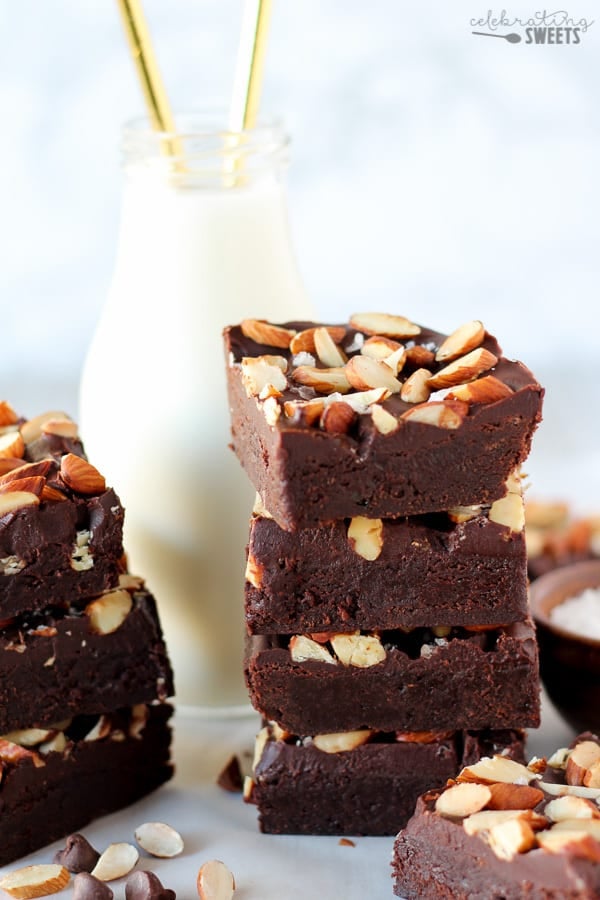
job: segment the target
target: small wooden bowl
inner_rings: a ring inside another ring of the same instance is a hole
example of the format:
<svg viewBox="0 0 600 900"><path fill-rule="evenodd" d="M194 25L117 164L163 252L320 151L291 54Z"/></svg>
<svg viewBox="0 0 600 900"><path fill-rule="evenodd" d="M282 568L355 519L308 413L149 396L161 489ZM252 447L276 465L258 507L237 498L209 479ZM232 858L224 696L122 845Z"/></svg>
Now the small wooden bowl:
<svg viewBox="0 0 600 900"><path fill-rule="evenodd" d="M531 585L530 594L532 613L536 623L539 646L541 679L550 698L563 718L576 730L600 732L600 640L569 632L550 621L550 613L553 608L564 601L581 593L587 588L600 588L600 561L589 561L558 568L542 576Z"/></svg>

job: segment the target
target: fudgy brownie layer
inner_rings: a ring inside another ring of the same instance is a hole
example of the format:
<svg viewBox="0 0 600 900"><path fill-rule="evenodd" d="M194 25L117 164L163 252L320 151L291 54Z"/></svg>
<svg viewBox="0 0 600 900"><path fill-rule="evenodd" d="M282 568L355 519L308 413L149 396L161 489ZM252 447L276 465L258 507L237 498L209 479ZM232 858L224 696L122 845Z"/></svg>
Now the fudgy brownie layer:
<svg viewBox="0 0 600 900"><path fill-rule="evenodd" d="M36 461L47 469L45 476L35 475L54 493L49 500L42 494L37 505L25 506L0 516L0 620L10 619L25 612L59 605L82 606L90 597L116 585L123 553L122 537L124 513L119 498L111 488L96 495L84 495L69 488L60 478L59 462L53 458ZM23 467L29 460L22 459Z"/></svg>
<svg viewBox="0 0 600 900"><path fill-rule="evenodd" d="M162 635L154 599L146 590L132 591L132 608L117 630L104 634L94 631L89 616L85 611L50 611L31 615L0 631L0 734L17 729L47 725L73 715L102 713L121 707L171 696L173 692L172 673Z"/></svg>
<svg viewBox="0 0 600 900"><path fill-rule="evenodd" d="M170 757L171 732L168 723L172 710L170 706L162 704L148 707L148 719L143 729L132 736L123 729L96 740L69 740L64 751L37 755L37 763L31 752L15 762L9 762L0 755L2 778L0 785L0 865L4 865L84 827L93 819L125 807L152 791L171 778L173 773ZM125 717L122 713L116 717L117 722Z"/></svg>
<svg viewBox="0 0 600 900"><path fill-rule="evenodd" d="M459 427L452 429L401 419L398 429L384 435L377 430L370 412L360 415L349 433L331 433L281 413L274 424L268 424L260 399L246 394L240 362L244 358L265 355L281 356L291 364L292 356L289 350L258 343L244 335L239 325L224 330L233 448L268 510L283 529L292 530L311 527L333 520L362 515L385 518L428 513L460 506L489 503L505 494L507 478L528 456L533 432L540 420L543 391L530 371L520 363L503 359L496 339L487 334L482 346L499 358L490 373L510 389L506 397L488 402L471 404ZM287 386L277 404L314 397L315 391L288 378ZM379 405L398 418L413 407L394 394ZM436 349L445 336L424 328L414 340L418 345ZM348 327L341 347L349 357L357 354L357 330ZM313 327L314 323L287 323L297 329ZM415 369L408 363L400 374L402 378ZM433 363L433 373L445 364Z"/></svg>
<svg viewBox="0 0 600 900"><path fill-rule="evenodd" d="M466 633L434 640L422 630L405 636L401 632L383 633L380 639L386 652L384 660L367 667L310 659L300 662L293 661L287 638L261 635L248 638L245 674L253 706L265 717L293 733L316 734L367 728L382 731L446 731L537 727L539 723L539 685L537 648L533 624L529 621L488 632Z"/></svg>
<svg viewBox="0 0 600 900"><path fill-rule="evenodd" d="M274 520L260 516L252 517L248 552L255 584L245 581L245 604L247 628L251 634L287 634L336 630L480 624L508 624L525 619L528 611L525 546L524 536L489 520L484 513L463 523L453 523L446 514L383 521L381 554L370 562L354 550L348 536L347 520L293 533L281 529Z"/></svg>
<svg viewBox="0 0 600 900"><path fill-rule="evenodd" d="M328 753L298 739L268 740L255 767L249 801L258 805L260 827L263 832L285 834L395 835L412 814L419 794L433 787L440 787L457 774L460 767L490 753L506 751L512 758L522 759L524 747L523 734L515 731L459 733L427 743L396 741L393 735L378 735L373 741L348 751Z"/></svg>

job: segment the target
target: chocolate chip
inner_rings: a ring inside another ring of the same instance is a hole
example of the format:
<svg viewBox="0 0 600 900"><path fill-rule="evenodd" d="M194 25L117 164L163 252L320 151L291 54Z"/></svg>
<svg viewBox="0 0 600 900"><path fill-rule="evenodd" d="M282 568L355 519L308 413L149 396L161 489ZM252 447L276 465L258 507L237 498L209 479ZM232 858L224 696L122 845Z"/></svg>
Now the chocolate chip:
<svg viewBox="0 0 600 900"><path fill-rule="evenodd" d="M67 836L66 841L65 848L54 855L54 863L62 865L72 873L91 872L94 868L100 856L100 854L94 849L83 835L77 833Z"/></svg>
<svg viewBox="0 0 600 900"><path fill-rule="evenodd" d="M243 786L243 780L239 760L237 756L233 755L220 773L217 779L218 786L227 791L233 793L242 792Z"/></svg>
<svg viewBox="0 0 600 900"><path fill-rule="evenodd" d="M130 875L127 880L125 890L125 894L126 900L175 900L176 896L175 892L169 889L164 888L156 875L150 871L138 870Z"/></svg>
<svg viewBox="0 0 600 900"><path fill-rule="evenodd" d="M86 872L80 872L75 877L73 884L73 891L72 900L111 900L114 896L113 892L108 885Z"/></svg>

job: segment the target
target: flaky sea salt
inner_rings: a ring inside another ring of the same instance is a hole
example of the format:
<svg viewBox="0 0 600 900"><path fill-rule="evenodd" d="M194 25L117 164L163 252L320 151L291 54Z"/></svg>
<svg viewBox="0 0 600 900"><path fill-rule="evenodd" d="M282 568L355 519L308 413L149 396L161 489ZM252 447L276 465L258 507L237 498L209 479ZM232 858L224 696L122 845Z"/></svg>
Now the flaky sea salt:
<svg viewBox="0 0 600 900"><path fill-rule="evenodd" d="M554 607L550 613L550 619L553 623L570 632L590 638L600 640L600 588L588 588L578 595L568 599Z"/></svg>

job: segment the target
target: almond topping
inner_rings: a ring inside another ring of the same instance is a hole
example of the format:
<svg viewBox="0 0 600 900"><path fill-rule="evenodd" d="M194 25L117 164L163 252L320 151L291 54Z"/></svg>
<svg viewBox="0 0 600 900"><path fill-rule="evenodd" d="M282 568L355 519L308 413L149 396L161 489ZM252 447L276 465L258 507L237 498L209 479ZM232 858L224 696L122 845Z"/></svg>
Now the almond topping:
<svg viewBox="0 0 600 900"><path fill-rule="evenodd" d="M222 861L214 859L204 863L199 870L197 878L197 890L200 900L232 900L235 889L235 881L232 874Z"/></svg>
<svg viewBox="0 0 600 900"><path fill-rule="evenodd" d="M540 829L548 826L548 820L542 815L535 813L528 809L491 810L487 809L482 811L475 813L468 817L463 822L463 827L466 833L470 835L478 834L488 831L495 826L514 819L522 819L534 829Z"/></svg>
<svg viewBox="0 0 600 900"><path fill-rule="evenodd" d="M85 611L90 619L90 626L93 631L99 634L104 635L114 632L122 625L131 610L133 603L131 596L127 590L117 589L98 598L87 605Z"/></svg>
<svg viewBox="0 0 600 900"><path fill-rule="evenodd" d="M334 434L347 434L357 418L357 414L350 405L342 401L329 403L325 406L320 423L324 431Z"/></svg>
<svg viewBox="0 0 600 900"><path fill-rule="evenodd" d="M60 865L49 864L47 865L31 865L13 871L0 879L0 888L12 897L22 900L46 896L61 891L69 883L70 875L67 869Z"/></svg>
<svg viewBox="0 0 600 900"><path fill-rule="evenodd" d="M36 462L23 464L23 460L18 460L18 465L0 476L0 483L4 484L14 480L19 480L23 478L36 476L45 477L53 466L52 460L47 459Z"/></svg>
<svg viewBox="0 0 600 900"><path fill-rule="evenodd" d="M264 572L264 568L249 552L245 573L245 579L257 589L261 588Z"/></svg>
<svg viewBox="0 0 600 900"><path fill-rule="evenodd" d="M20 431L24 441L27 444L31 443L41 437L42 433L42 426L47 422L53 420L69 420L70 417L65 413L61 411L48 411L37 416L29 420L20 426Z"/></svg>
<svg viewBox="0 0 600 900"><path fill-rule="evenodd" d="M292 660L296 662L302 662L314 660L331 664L336 664L336 661L329 651L321 644L304 635L294 635L289 642L289 648Z"/></svg>
<svg viewBox="0 0 600 900"><path fill-rule="evenodd" d="M0 435L0 457L19 458L23 457L25 450L25 445L21 433L17 430L11 430Z"/></svg>
<svg viewBox="0 0 600 900"><path fill-rule="evenodd" d="M31 729L25 729L13 731L3 735L1 739L10 742L26 747L34 747L48 739L52 733L52 729L29 728Z"/></svg>
<svg viewBox="0 0 600 900"><path fill-rule="evenodd" d="M65 484L72 490L85 495L99 494L105 491L106 487L104 476L93 466L81 457L68 453L61 458L60 474Z"/></svg>
<svg viewBox="0 0 600 900"><path fill-rule="evenodd" d="M281 407L276 397L274 396L269 396L263 403L262 409L268 425L275 427L281 415Z"/></svg>
<svg viewBox="0 0 600 900"><path fill-rule="evenodd" d="M487 807L492 810L513 810L532 809L545 798L543 792L537 788L526 785L522 785L512 783L500 782L489 785L492 797Z"/></svg>
<svg viewBox="0 0 600 900"><path fill-rule="evenodd" d="M285 415L289 418L296 418L298 415L308 426L312 425L320 419L325 407L325 401L321 398L317 398L307 401L285 401L284 408Z"/></svg>
<svg viewBox="0 0 600 900"><path fill-rule="evenodd" d="M406 349L406 363L417 368L430 368L435 360L435 355L432 351L421 345L416 345Z"/></svg>
<svg viewBox="0 0 600 900"><path fill-rule="evenodd" d="M13 491L30 492L40 498L45 484L45 479L40 476L31 476L12 480L0 483L0 493L13 492Z"/></svg>
<svg viewBox="0 0 600 900"><path fill-rule="evenodd" d="M434 358L439 362L450 361L480 346L485 336L485 329L482 323L477 320L473 320L462 325L449 335L441 344Z"/></svg>
<svg viewBox="0 0 600 900"><path fill-rule="evenodd" d="M7 474L16 469L23 467L23 461L21 458L7 457L0 457L0 477L5 478Z"/></svg>
<svg viewBox="0 0 600 900"><path fill-rule="evenodd" d="M364 333L374 335L381 335L393 338L397 337L402 338L415 336L421 332L421 328L403 316L392 315L383 313L354 313L350 319L350 326Z"/></svg>
<svg viewBox="0 0 600 900"><path fill-rule="evenodd" d="M332 635L330 642L335 653L342 664L362 668L367 668L375 665L386 659L386 652L378 636L374 635L364 635L357 634L340 634Z"/></svg>
<svg viewBox="0 0 600 900"><path fill-rule="evenodd" d="M430 378L429 383L430 387L435 390L460 385L474 380L481 374L494 366L498 360L496 356L484 348L480 347L461 357L440 370Z"/></svg>
<svg viewBox="0 0 600 900"><path fill-rule="evenodd" d="M600 818L600 810L597 804L583 798L566 795L550 801L546 806L544 811L545 815L555 822L559 822L572 819L581 819Z"/></svg>
<svg viewBox="0 0 600 900"><path fill-rule="evenodd" d="M44 484L41 495L41 500L46 501L64 501L68 498L62 492L55 488L46 484Z"/></svg>
<svg viewBox="0 0 600 900"><path fill-rule="evenodd" d="M61 419L49 419L42 424L41 428L42 434L54 435L66 438L77 438L78 434L78 428L77 423L67 418Z"/></svg>
<svg viewBox="0 0 600 900"><path fill-rule="evenodd" d="M420 404L410 409L401 415L401 419L406 421L433 426L448 430L453 430L458 428L462 424L463 416L442 402L433 402Z"/></svg>
<svg viewBox="0 0 600 900"><path fill-rule="evenodd" d="M517 533L522 532L525 526L525 516L524 503L522 497L514 493L508 493L506 496L498 500L494 501L489 511L489 519L497 524L508 527L512 532Z"/></svg>
<svg viewBox="0 0 600 900"><path fill-rule="evenodd" d="M383 361L398 350L404 350L403 345L396 341L379 335L377 335L367 339L364 343L360 351L362 355L378 360Z"/></svg>
<svg viewBox="0 0 600 900"><path fill-rule="evenodd" d="M379 405L375 404L370 408L374 426L378 432L385 435L396 431L399 427L399 423L398 419L388 411Z"/></svg>
<svg viewBox="0 0 600 900"><path fill-rule="evenodd" d="M458 524L471 520L481 514L481 506L465 506L463 507L454 507L448 510L448 517L454 522Z"/></svg>
<svg viewBox="0 0 600 900"><path fill-rule="evenodd" d="M263 726L256 736L253 755L252 772L255 772L256 768L262 757L266 745L270 737L270 730L268 726Z"/></svg>
<svg viewBox="0 0 600 900"><path fill-rule="evenodd" d="M315 350L320 361L324 366L331 367L340 367L345 365L346 361L346 356L336 344L326 327L315 328L314 339Z"/></svg>
<svg viewBox="0 0 600 900"><path fill-rule="evenodd" d="M134 834L135 840L141 848L154 857L163 858L172 858L182 853L185 845L180 834L168 824L160 822L148 822L136 827Z"/></svg>
<svg viewBox="0 0 600 900"><path fill-rule="evenodd" d="M500 755L496 755L492 757L484 757L478 762L463 769L457 778L457 782L474 782L487 783L502 782L526 785L534 778L533 773L528 770L526 766Z"/></svg>
<svg viewBox="0 0 600 900"><path fill-rule="evenodd" d="M347 536L353 551L368 561L375 561L379 556L383 547L383 523L381 519L371 519L360 516L351 519L348 529Z"/></svg>
<svg viewBox="0 0 600 900"><path fill-rule="evenodd" d="M31 750L11 741L0 737L0 759L10 763L15 764L22 760L30 760L36 768L40 768L44 766L44 762L35 751Z"/></svg>
<svg viewBox="0 0 600 900"><path fill-rule="evenodd" d="M31 492L17 491L10 491L0 494L0 517L15 511L29 506L38 505L40 501L37 495Z"/></svg>
<svg viewBox="0 0 600 900"><path fill-rule="evenodd" d="M484 403L492 403L511 395L513 392L511 388L503 382L494 376L490 375L478 379L469 383L457 386L452 389L450 396L473 404Z"/></svg>
<svg viewBox="0 0 600 900"><path fill-rule="evenodd" d="M402 346L381 361L387 366L388 366L394 375L398 375L403 368L406 360L406 354L404 348Z"/></svg>
<svg viewBox="0 0 600 900"><path fill-rule="evenodd" d="M387 399L390 395L390 391L385 388L375 388L375 389L348 394L343 401L348 404L353 409L360 414L364 414L370 409L372 405L380 403Z"/></svg>
<svg viewBox="0 0 600 900"><path fill-rule="evenodd" d="M515 818L493 826L487 833L487 842L497 857L503 860L511 861L518 853L523 853L535 846L536 838L531 826L522 818Z"/></svg>
<svg viewBox="0 0 600 900"><path fill-rule="evenodd" d="M139 859L139 853L133 845L128 843L111 843L101 855L99 859L91 873L94 877L105 882L115 880L124 876L133 870Z"/></svg>
<svg viewBox="0 0 600 900"><path fill-rule="evenodd" d="M581 832L588 834L600 842L600 820L597 818L576 818L559 821L555 824L552 830L558 832L568 831Z"/></svg>
<svg viewBox="0 0 600 900"><path fill-rule="evenodd" d="M584 785L593 788L600 788L600 760L598 760L592 764L584 775Z"/></svg>
<svg viewBox="0 0 600 900"><path fill-rule="evenodd" d="M580 785L592 786L586 784L585 778L588 770L596 763L600 760L600 745L594 741L587 741L578 742L571 752L566 767L566 780L569 785L579 786Z"/></svg>
<svg viewBox="0 0 600 900"><path fill-rule="evenodd" d="M436 801L435 808L437 813L445 817L458 818L464 818L482 810L487 804L491 798L491 791L484 784L464 783L454 785L440 794Z"/></svg>
<svg viewBox="0 0 600 900"><path fill-rule="evenodd" d="M257 357L246 357L241 360L241 368L242 382L248 397L259 395L268 384L276 391L284 391L287 386L287 379L285 373L287 369L287 362L284 357L276 356L259 356Z"/></svg>
<svg viewBox="0 0 600 900"><path fill-rule="evenodd" d="M295 382L312 387L319 392L325 394L338 393L345 394L349 391L351 386L344 367L319 368L312 366L298 366L292 373L292 378Z"/></svg>
<svg viewBox="0 0 600 900"><path fill-rule="evenodd" d="M0 401L0 427L3 427L16 424L18 421L18 416L14 410L7 401Z"/></svg>
<svg viewBox="0 0 600 900"><path fill-rule="evenodd" d="M370 738L373 733L371 730L359 730L355 731L315 735L313 739L313 745L323 752L330 753L334 753L350 751L366 743Z"/></svg>
<svg viewBox="0 0 600 900"><path fill-rule="evenodd" d="M398 393L401 387L400 383L388 365L381 361L364 356L357 355L351 358L345 366L347 380L354 388L360 391L377 388L384 388L393 393Z"/></svg>
<svg viewBox="0 0 600 900"><path fill-rule="evenodd" d="M537 834L537 841L540 847L551 853L569 853L576 857L590 860L596 862L600 862L600 842L583 832L571 831L558 831L552 828Z"/></svg>
<svg viewBox="0 0 600 900"><path fill-rule="evenodd" d="M241 322L240 327L244 335L257 343L280 348L288 348L292 339L295 335L297 331L290 329L275 325L263 320L250 319L246 319Z"/></svg>
<svg viewBox="0 0 600 900"><path fill-rule="evenodd" d="M425 368L419 368L414 371L406 380L401 387L400 396L403 401L409 403L422 403L428 401L431 391L428 382L431 376L431 372Z"/></svg>
<svg viewBox="0 0 600 900"><path fill-rule="evenodd" d="M295 355L302 352L306 352L312 354L316 352L315 339L315 333L318 329L315 327L298 332L292 339L289 346L290 351ZM336 344L340 344L344 339L346 335L346 328L343 326L324 326L332 340Z"/></svg>

